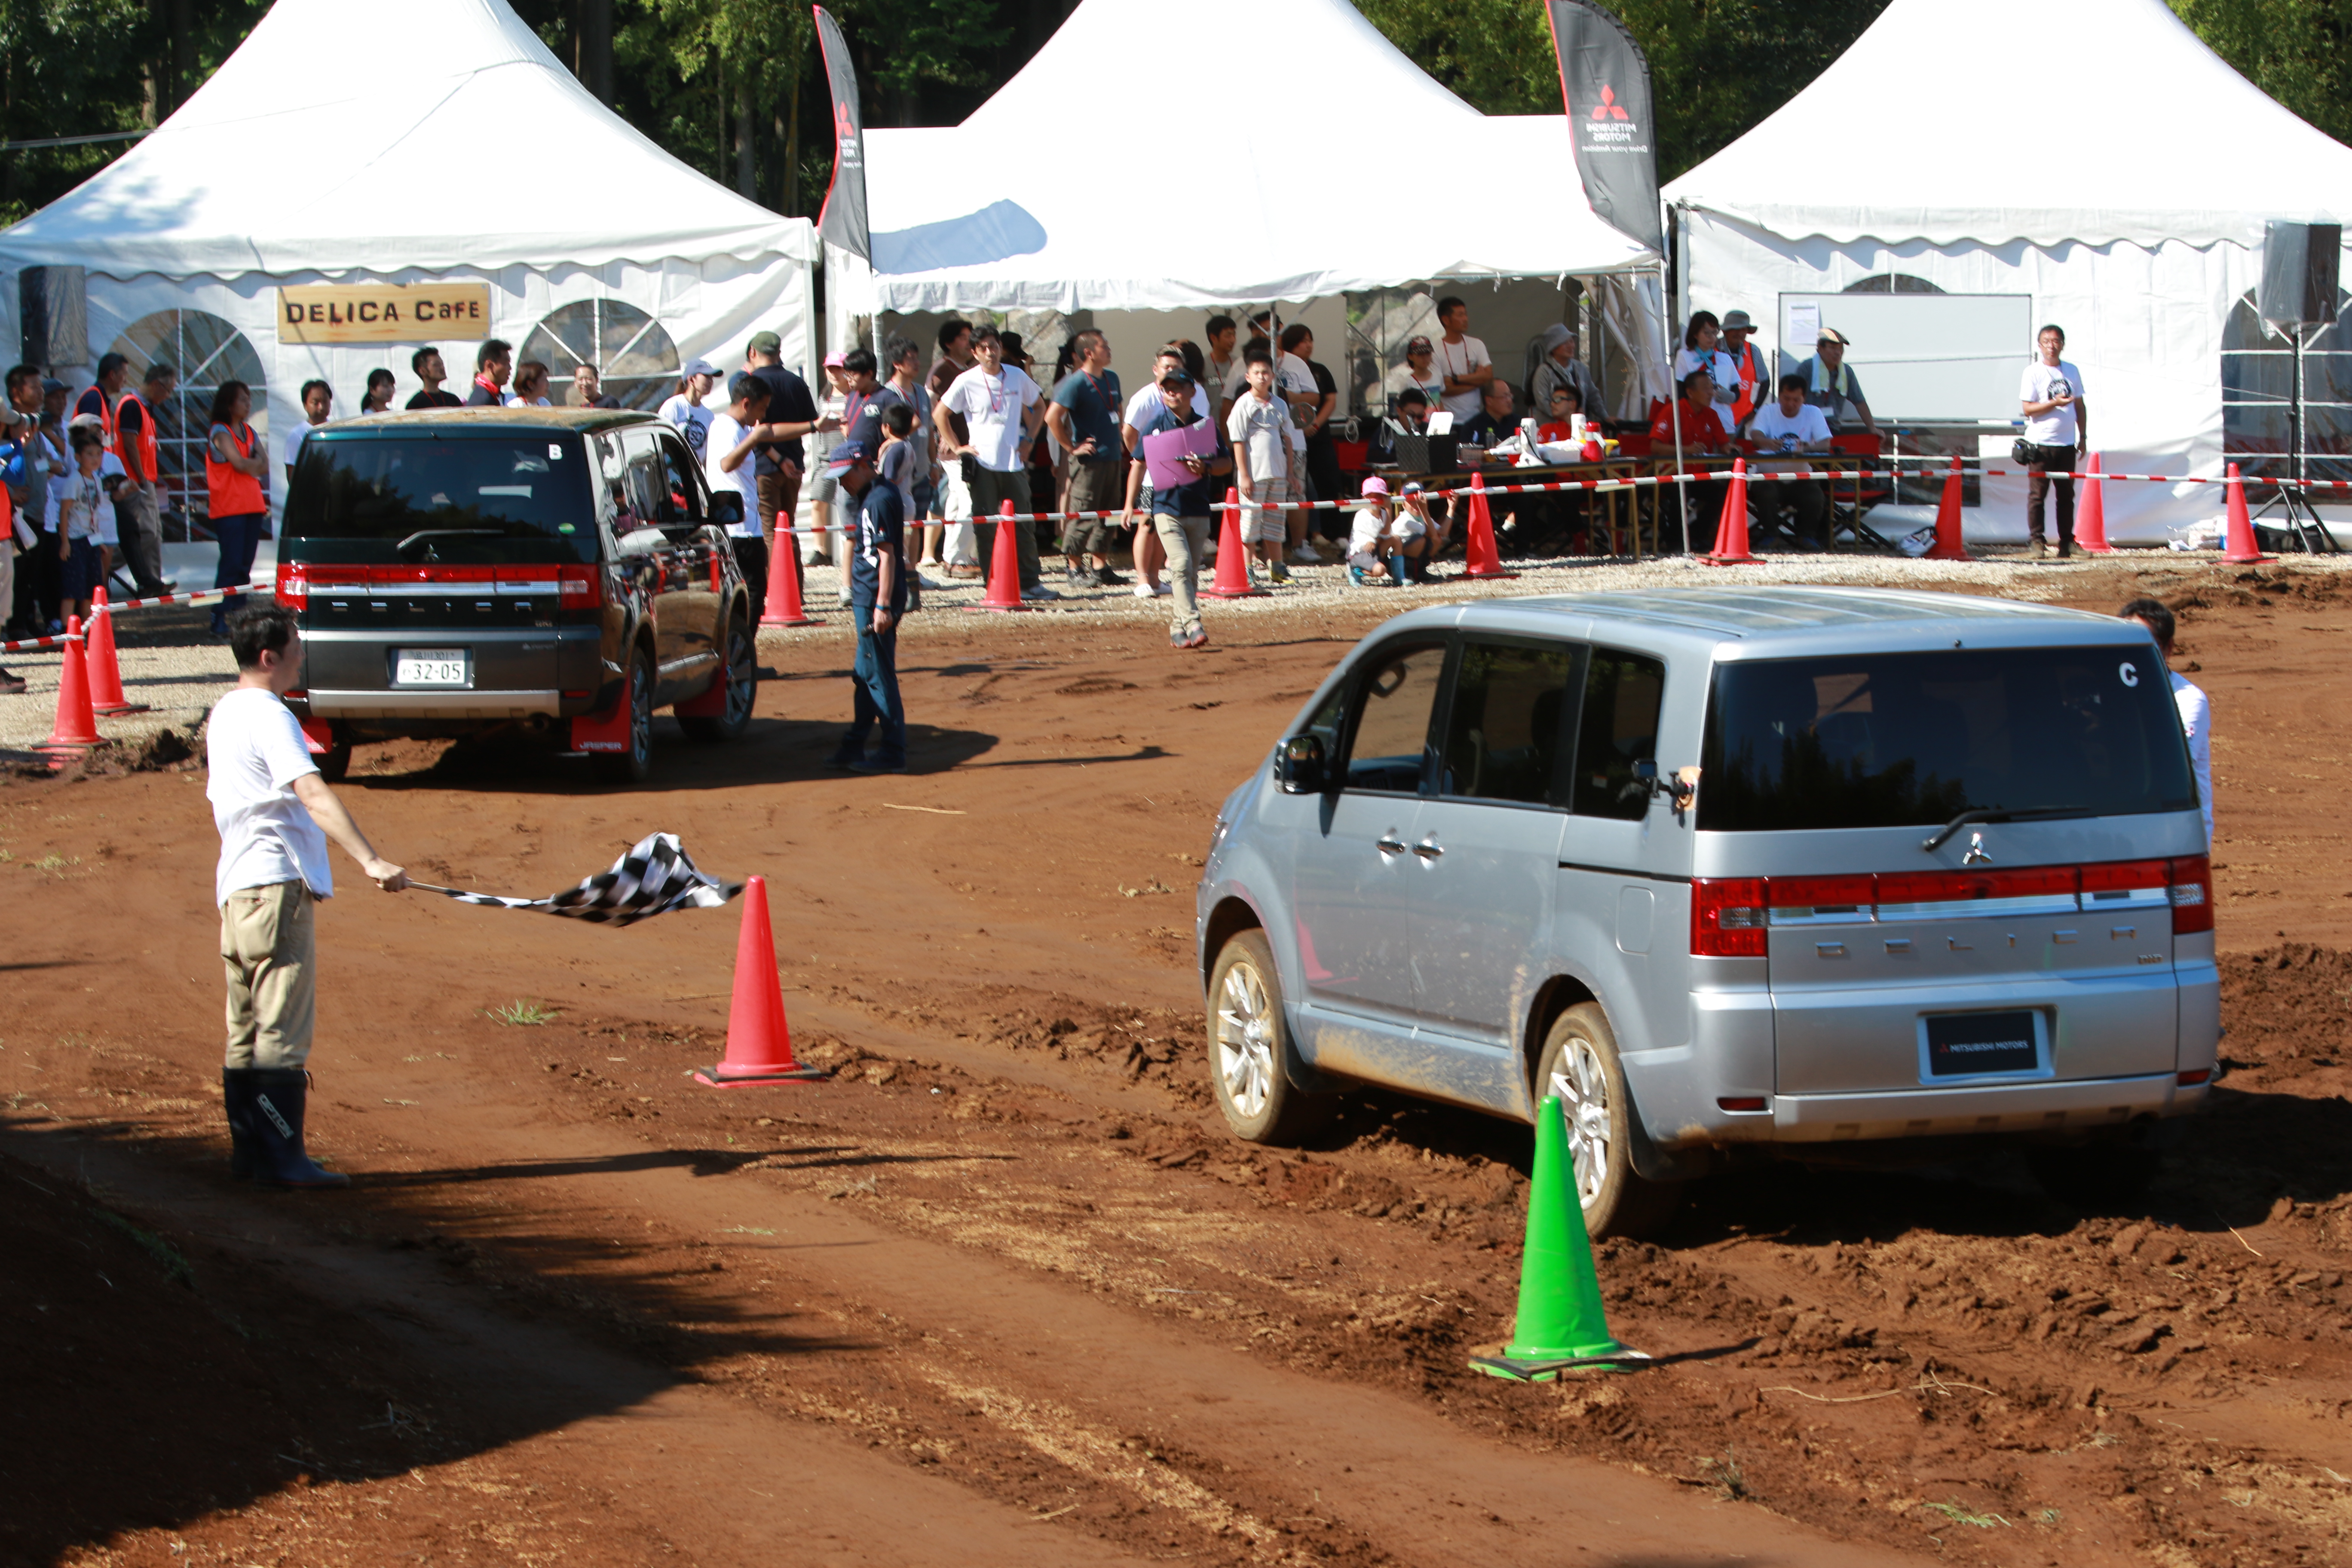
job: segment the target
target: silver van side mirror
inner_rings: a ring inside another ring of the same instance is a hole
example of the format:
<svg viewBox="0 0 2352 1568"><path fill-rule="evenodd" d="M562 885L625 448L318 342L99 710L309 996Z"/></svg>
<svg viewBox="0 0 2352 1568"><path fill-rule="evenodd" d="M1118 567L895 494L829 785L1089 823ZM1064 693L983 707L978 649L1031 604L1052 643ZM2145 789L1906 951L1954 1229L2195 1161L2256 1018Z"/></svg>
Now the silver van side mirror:
<svg viewBox="0 0 2352 1568"><path fill-rule="evenodd" d="M1278 751L1276 764L1276 781L1283 793L1293 795L1312 795L1324 793L1327 787L1325 753L1322 738L1312 734L1304 734L1286 738Z"/></svg>
<svg viewBox="0 0 2352 1568"><path fill-rule="evenodd" d="M746 521L741 494L734 492L714 491L711 495L706 521L722 528L739 525Z"/></svg>

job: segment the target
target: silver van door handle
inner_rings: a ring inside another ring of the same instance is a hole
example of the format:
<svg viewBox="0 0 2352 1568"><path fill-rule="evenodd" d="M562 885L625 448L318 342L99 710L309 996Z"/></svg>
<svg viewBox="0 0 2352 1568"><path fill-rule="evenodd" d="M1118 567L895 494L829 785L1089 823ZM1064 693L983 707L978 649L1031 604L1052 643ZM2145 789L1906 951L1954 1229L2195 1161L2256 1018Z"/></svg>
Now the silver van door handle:
<svg viewBox="0 0 2352 1568"><path fill-rule="evenodd" d="M1391 834L1376 841L1376 847L1384 856L1400 855L1405 852L1407 846Z"/></svg>
<svg viewBox="0 0 2352 1568"><path fill-rule="evenodd" d="M1444 850L1435 845L1433 835L1423 843L1412 847L1412 853L1425 860L1433 860L1443 856Z"/></svg>

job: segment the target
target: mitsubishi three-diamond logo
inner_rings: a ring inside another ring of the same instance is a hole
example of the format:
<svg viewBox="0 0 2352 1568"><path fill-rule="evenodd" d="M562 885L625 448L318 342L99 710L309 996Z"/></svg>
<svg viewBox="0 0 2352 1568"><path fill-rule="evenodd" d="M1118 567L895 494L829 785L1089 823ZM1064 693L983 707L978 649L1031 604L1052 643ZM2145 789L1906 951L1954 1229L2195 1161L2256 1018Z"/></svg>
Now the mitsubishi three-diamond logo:
<svg viewBox="0 0 2352 1568"><path fill-rule="evenodd" d="M1630 119L1628 112L1615 101L1613 89L1604 84L1601 89L1601 101L1591 111L1591 118L1595 121L1611 120L1622 121Z"/></svg>

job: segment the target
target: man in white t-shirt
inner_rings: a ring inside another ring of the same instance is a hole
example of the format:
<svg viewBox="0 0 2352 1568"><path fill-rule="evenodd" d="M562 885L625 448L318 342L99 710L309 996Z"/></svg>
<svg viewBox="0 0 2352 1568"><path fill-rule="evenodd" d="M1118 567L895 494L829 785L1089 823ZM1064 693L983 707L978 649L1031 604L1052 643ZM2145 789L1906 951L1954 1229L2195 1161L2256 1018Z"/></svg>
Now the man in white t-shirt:
<svg viewBox="0 0 2352 1568"><path fill-rule="evenodd" d="M2050 554L2044 533L2044 499L2053 483L2057 489L2057 553L2062 559L2072 554L2074 485L2072 478L2050 478L2049 469L2067 474L2075 468L2087 447L2087 418L2083 398L2084 382L2078 367L2062 358L2066 336L2061 327L2046 324L2037 335L2039 357L2026 368L2021 385L2021 404L2027 421L2023 439L2032 447L2027 508L2032 555L2038 560Z"/></svg>
<svg viewBox="0 0 2352 1568"><path fill-rule="evenodd" d="M707 437L714 411L704 405L718 379L717 368L706 359L695 359L681 373L680 391L667 399L658 408L657 416L680 432L698 464L705 461Z"/></svg>
<svg viewBox="0 0 2352 1568"><path fill-rule="evenodd" d="M2210 773L2210 706L2206 692L2169 668L2177 628L2174 613L2159 600L2143 597L2127 602L2117 613L2121 618L2137 620L2148 629L2168 666L2170 687L2188 743L2210 855L2213 836L2213 799Z"/></svg>
<svg viewBox="0 0 2352 1568"><path fill-rule="evenodd" d="M1750 437L1759 451L1750 471L1763 474L1802 471L1813 464L1807 455L1826 453L1832 449L1832 435L1823 411L1804 400L1808 385L1805 376L1792 373L1780 378L1778 401L1762 406L1751 417ZM1749 483L1759 516L1770 529L1784 503L1794 510L1796 540L1801 548L1821 551L1830 547L1823 525L1828 503L1822 480L1808 479L1757 479Z"/></svg>
<svg viewBox="0 0 2352 1568"><path fill-rule="evenodd" d="M311 430L321 427L329 422L332 405L331 388L326 381L314 379L304 383L300 390L299 399L305 416L305 423L294 426L289 433L284 445L283 460L289 485L304 442Z"/></svg>
<svg viewBox="0 0 2352 1568"><path fill-rule="evenodd" d="M1031 500L1024 453L1044 421L1045 394L1022 369L1003 363L1003 344L996 329L985 325L973 329L971 342L975 363L953 380L932 409L942 461L970 458L964 472L971 492L984 584L993 575L996 518L1008 500L1017 514L1030 511ZM1014 526L1024 600L1054 600L1062 596L1040 583L1035 528L1024 521ZM951 415L962 418L970 439L959 436Z"/></svg>
<svg viewBox="0 0 2352 1568"><path fill-rule="evenodd" d="M249 605L229 616L229 636L239 668L238 684L215 705L206 726L207 793L222 843L215 878L227 992L227 1034L223 1082L225 1110L232 1134L232 1173L286 1187L345 1186L349 1177L319 1167L306 1153L304 1126L316 990L313 904L333 895L326 843L332 838L384 892L398 892L409 885L403 868L379 857L320 774L299 722L281 700L301 679L304 658L291 610L273 604Z"/></svg>
<svg viewBox="0 0 2352 1568"><path fill-rule="evenodd" d="M1448 297L1438 301L1437 317L1443 331L1435 349L1434 367L1443 378L1444 407L1453 412L1458 424L1479 415L1486 385L1495 379L1491 358L1484 342L1467 334L1467 305L1458 297Z"/></svg>
<svg viewBox="0 0 2352 1568"><path fill-rule="evenodd" d="M790 517L777 520L777 542L771 546L761 529L756 458L761 446L779 439L781 426L761 422L771 397L766 381L748 371L737 373L729 383L730 403L724 410L711 412L706 435L703 471L713 495L738 494L743 502L743 517L725 530L756 607L765 605L772 549L780 553L793 550Z"/></svg>

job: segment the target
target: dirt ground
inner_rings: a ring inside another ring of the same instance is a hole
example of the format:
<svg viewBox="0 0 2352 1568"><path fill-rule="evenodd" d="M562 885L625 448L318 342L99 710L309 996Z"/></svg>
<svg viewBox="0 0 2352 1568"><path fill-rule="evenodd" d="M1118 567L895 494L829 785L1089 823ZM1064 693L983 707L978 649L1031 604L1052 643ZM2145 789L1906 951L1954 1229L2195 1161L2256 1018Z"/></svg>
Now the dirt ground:
<svg viewBox="0 0 2352 1568"><path fill-rule="evenodd" d="M2343 826L2352 575L2311 563L2241 570L2146 559L1961 585L2102 608L2152 590L2182 609L2183 663L2212 694L2228 1076L2141 1205L2090 1214L2053 1205L2009 1154L1892 1176L1791 1168L1700 1184L1665 1241L1599 1249L1613 1330L1661 1360L1643 1373L1529 1389L1469 1374L1464 1354L1508 1333L1525 1201L1526 1129L1368 1091L1307 1151L1257 1150L1224 1136L1207 1093L1189 895L1214 809L1330 665L1394 599L1213 619L1213 650L1178 658L1148 621L934 616L902 647L916 772L894 780L841 777L818 765L847 710L847 645L836 626L774 640L754 733L738 747L689 749L665 721L654 784L608 791L563 761L427 744L362 748L344 795L378 846L424 879L501 892L551 892L661 828L720 875L766 874L795 1045L836 1075L824 1085L711 1092L688 1076L721 1050L739 908L613 930L349 886L323 912L313 1147L360 1181L333 1196L258 1193L226 1177L210 824L195 763L0 786L0 952L16 982L0 1043L0 1343L9 1393L0 1462L0 1563L1475 1563L1683 1568L1718 1563L2278 1564L2352 1561L2352 858Z"/></svg>

